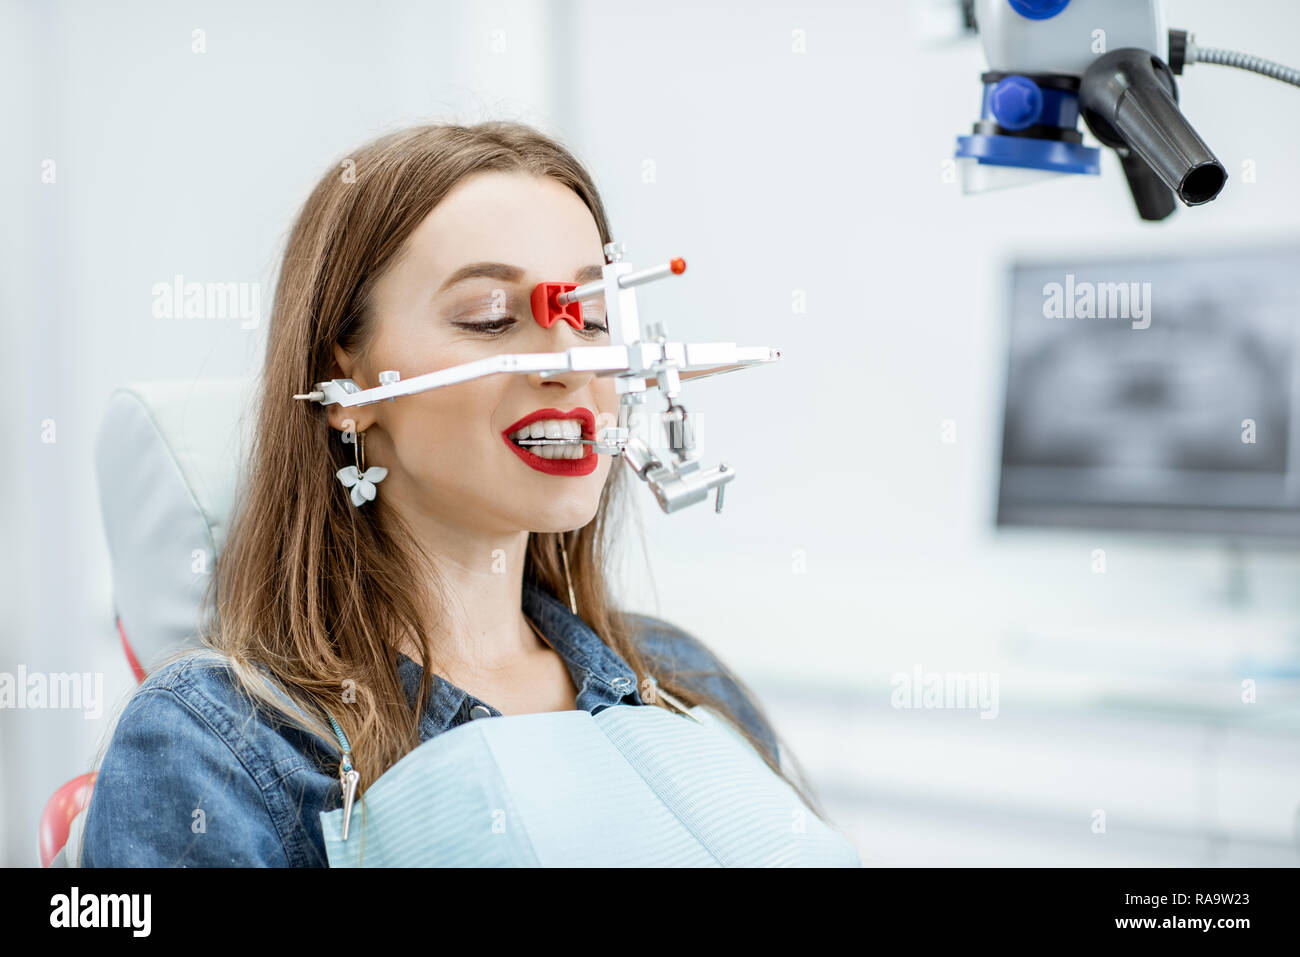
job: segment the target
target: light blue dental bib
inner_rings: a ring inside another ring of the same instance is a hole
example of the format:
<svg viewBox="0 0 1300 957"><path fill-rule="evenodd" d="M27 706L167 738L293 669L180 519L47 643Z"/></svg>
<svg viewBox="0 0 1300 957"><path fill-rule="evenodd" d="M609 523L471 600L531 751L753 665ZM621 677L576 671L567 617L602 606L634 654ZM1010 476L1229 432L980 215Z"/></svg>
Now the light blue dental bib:
<svg viewBox="0 0 1300 957"><path fill-rule="evenodd" d="M654 705L617 705L593 714L580 710L504 716L470 721L424 742L387 770L354 805L347 842L341 840L343 809L320 813L328 858L331 867L421 867L862 866L854 847L814 815L739 733L711 710L699 705L690 710L701 722Z"/></svg>

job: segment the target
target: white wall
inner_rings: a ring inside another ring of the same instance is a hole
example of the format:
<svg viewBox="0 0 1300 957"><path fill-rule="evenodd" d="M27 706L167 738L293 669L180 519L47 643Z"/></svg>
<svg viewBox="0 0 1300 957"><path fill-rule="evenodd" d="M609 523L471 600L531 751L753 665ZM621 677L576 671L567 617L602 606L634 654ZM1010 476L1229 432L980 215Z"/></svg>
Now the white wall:
<svg viewBox="0 0 1300 957"><path fill-rule="evenodd" d="M1021 536L1013 543L992 537L1003 364L1002 264L1017 252L1223 248L1268 235L1294 236L1300 227L1300 124L1294 123L1297 91L1277 82L1208 64L1190 69L1179 81L1185 111L1230 171L1229 185L1215 202L1153 226L1137 220L1117 160L1107 151L1103 173L969 198L941 177L941 164L978 115L982 53L976 41L919 50L903 3L773 4L667 3L630 16L617 4L590 2L577 15L584 77L576 123L622 232L642 259L681 253L691 265L681 282L647 290L644 299L673 315L672 333L780 346L787 356L780 365L697 386L716 444L712 452L740 469L723 512L651 518L661 562L661 608L686 602L685 616L742 657L770 639L785 647L752 575L785 590L794 548L806 550L810 578L835 582L789 616L809 638L862 638L849 624L851 608L944 593L975 571L1009 563L1041 589L1078 587L1091 547L1114 544L1117 578L1137 569L1165 581L1178 603L1215 553L1098 536ZM1171 2L1170 23L1194 28L1203 41L1286 60L1300 60L1300 8L1284 2L1246 4L1231 13L1215 3ZM710 577L710 588L686 588L704 564L735 571ZM1255 159L1259 182L1245 185L1239 174L1244 158ZM807 54L791 54L791 30L806 30ZM958 443L940 442L941 420L956 420ZM806 290L808 314L791 314L794 289ZM657 182L641 183L642 162L654 161ZM895 584L870 588L882 575ZM826 653L851 651L837 642Z"/></svg>
<svg viewBox="0 0 1300 957"><path fill-rule="evenodd" d="M1213 547L1094 534L992 534L1002 369L1000 266L1015 252L1225 247L1263 236L1294 236L1300 223L1298 91L1222 67L1196 66L1180 79L1183 107L1232 174L1253 158L1258 182L1233 177L1217 201L1156 226L1137 222L1117 163L1107 154L1104 174L972 198L941 178L941 165L978 114L982 57L976 41L922 47L903 3L575 2L175 4L7 3L3 8L4 113L19 134L0 156L10 228L3 231L1 309L16 358L9 371L19 425L0 556L10 612L0 624L0 669L104 671L109 713L132 685L112 630L108 568L90 454L107 393L129 379L249 374L260 363L265 325L246 331L236 321L166 322L150 317L151 286L178 273L199 281L260 281L268 310L275 265L293 214L319 173L353 146L387 129L427 119L522 118L564 138L590 165L634 263L686 257L686 276L645 288L642 308L663 310L671 337L780 346L783 363L687 386L683 400L706 415L707 457L739 468L721 516L706 505L669 517L642 500L655 588L637 582L632 601L693 630L775 700L799 689L839 686L878 704L891 672L912 667L1016 670L1003 649L1008 634L1102 633L1120 623L1149 622L1158 635L1198 618L1211 654L1228 634L1258 642L1296 634L1295 555L1249 555L1258 602L1245 611L1221 608L1213 594L1221 562ZM51 711L0 713L0 862L33 863L38 812L57 785L88 768L105 724ZM1223 4L1172 0L1169 22L1195 30L1202 41L1300 63L1300 8L1283 0ZM1077 686L1039 677L1004 689L1027 700L1070 694ZM834 729L833 716L799 731L802 751ZM1088 570L1092 548L1106 547L1111 569L1102 581ZM939 422L956 419L958 443L940 443ZM57 160L57 184L40 183L41 160ZM793 290L806 290L808 313L791 314ZM792 30L806 30L807 53L791 53ZM56 420L57 443L41 442L42 420ZM206 53L191 53L193 29L206 31ZM505 30L506 53L490 51L495 29ZM791 572L795 549L806 555L807 573Z"/></svg>

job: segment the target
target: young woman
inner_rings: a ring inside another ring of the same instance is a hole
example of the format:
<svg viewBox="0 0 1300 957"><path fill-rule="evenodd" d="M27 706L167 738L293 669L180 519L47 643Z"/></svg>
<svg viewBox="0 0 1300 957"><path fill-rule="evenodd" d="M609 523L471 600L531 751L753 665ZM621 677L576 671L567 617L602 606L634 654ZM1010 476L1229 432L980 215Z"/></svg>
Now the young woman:
<svg viewBox="0 0 1300 957"><path fill-rule="evenodd" d="M406 378L501 353L548 352L609 344L601 307L589 308L583 325L533 322L528 295L539 282L598 280L611 236L602 203L587 172L561 145L522 124L427 125L383 136L320 179L297 219L284 254L271 321L254 445L231 530L211 582L212 615L199 652L184 653L155 670L126 705L103 759L85 826L82 866L217 865L327 865L320 813L343 806L340 766L359 771L358 798L405 754L434 737L484 717L657 704L708 705L728 720L784 780L776 738L752 694L715 656L688 634L660 619L617 611L607 588L607 555L628 483L625 464L582 445L578 451L527 450L514 441L525 429L548 436L615 423L619 406L613 379L586 373L493 375L380 403L348 408L292 399L325 379L348 378L369 389L387 369Z"/></svg>

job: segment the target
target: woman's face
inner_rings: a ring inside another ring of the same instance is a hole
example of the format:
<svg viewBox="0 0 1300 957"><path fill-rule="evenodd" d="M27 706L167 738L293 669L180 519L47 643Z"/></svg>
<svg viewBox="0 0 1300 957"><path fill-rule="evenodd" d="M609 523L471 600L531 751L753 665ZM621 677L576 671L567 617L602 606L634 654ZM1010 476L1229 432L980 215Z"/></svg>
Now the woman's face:
<svg viewBox="0 0 1300 957"><path fill-rule="evenodd" d="M495 355L548 352L611 344L601 300L586 304L583 332L561 318L547 330L532 317L530 295L539 282L587 282L599 278L604 259L601 237L591 212L573 191L554 180L525 173L484 172L463 179L409 236L404 253L376 284L373 305L376 335L365 357L358 359L334 349L341 374L364 388L377 386L380 371L397 370L402 380ZM583 433L617 423L617 398L613 377L569 371L543 380L538 373L499 373L353 409L329 405L330 425L342 431L351 419L365 433L365 466L385 466L389 473L377 487L378 496L417 519L494 534L562 531L583 526L593 518L613 459L580 445L581 460L541 461L507 439L506 431L538 410L587 411Z"/></svg>

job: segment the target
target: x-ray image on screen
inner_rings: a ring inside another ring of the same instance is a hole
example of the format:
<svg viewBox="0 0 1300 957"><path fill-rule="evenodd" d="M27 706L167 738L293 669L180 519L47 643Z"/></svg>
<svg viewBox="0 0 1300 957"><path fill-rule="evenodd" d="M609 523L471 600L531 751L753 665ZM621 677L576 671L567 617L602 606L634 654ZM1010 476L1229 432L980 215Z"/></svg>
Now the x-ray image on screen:
<svg viewBox="0 0 1300 957"><path fill-rule="evenodd" d="M1219 254L1161 258L1017 263L1011 270L1008 361L998 524L1083 525L1284 537L1300 533L1300 477L1294 463L1297 446L1297 314L1300 310L1300 246Z"/></svg>

